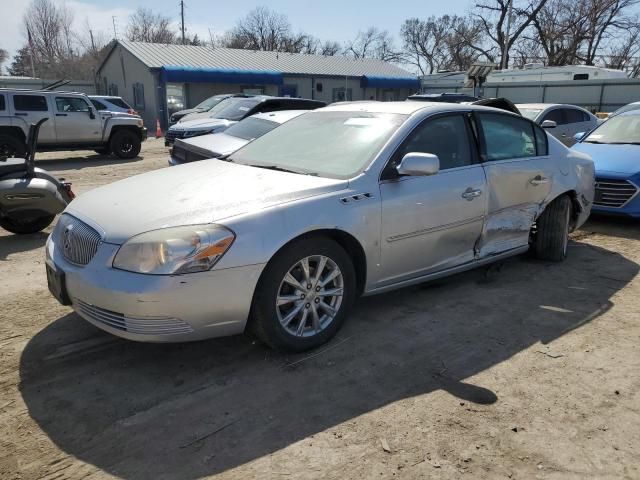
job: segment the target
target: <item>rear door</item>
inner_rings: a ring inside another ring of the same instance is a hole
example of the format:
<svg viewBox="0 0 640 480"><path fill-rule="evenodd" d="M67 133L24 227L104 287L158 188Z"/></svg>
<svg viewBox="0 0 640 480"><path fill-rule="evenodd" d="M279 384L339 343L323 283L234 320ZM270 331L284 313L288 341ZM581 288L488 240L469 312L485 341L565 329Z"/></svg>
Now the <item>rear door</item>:
<svg viewBox="0 0 640 480"><path fill-rule="evenodd" d="M51 144L55 144L55 132L54 117L50 114L54 107L49 104L47 96L35 93L13 93L12 100L15 116L23 120L26 123L27 129L30 124L34 124L44 118L49 119L41 125L38 138L38 145Z"/></svg>
<svg viewBox="0 0 640 480"><path fill-rule="evenodd" d="M94 114L92 119L89 103L80 97L59 95L61 96L55 96L56 121L55 125L57 141L61 144L68 143L85 143L90 144L100 142L102 135L102 123L99 115Z"/></svg>
<svg viewBox="0 0 640 480"><path fill-rule="evenodd" d="M488 212L485 221L481 240L477 247L478 256L483 257L528 245L531 228L540 206L550 194L555 168L548 154L548 144L545 132L531 121L514 115L482 112L474 115L481 139L481 155L487 179Z"/></svg>
<svg viewBox="0 0 640 480"><path fill-rule="evenodd" d="M486 184L484 171L478 160L474 141L471 136L468 116L463 113L450 113L426 119L412 132L394 154L381 175L380 189L382 210L381 269L380 286L388 285L459 265L474 260L474 246L481 234L486 206ZM399 176L396 169L405 154L412 153L433 153L440 158L440 172L430 176Z"/></svg>

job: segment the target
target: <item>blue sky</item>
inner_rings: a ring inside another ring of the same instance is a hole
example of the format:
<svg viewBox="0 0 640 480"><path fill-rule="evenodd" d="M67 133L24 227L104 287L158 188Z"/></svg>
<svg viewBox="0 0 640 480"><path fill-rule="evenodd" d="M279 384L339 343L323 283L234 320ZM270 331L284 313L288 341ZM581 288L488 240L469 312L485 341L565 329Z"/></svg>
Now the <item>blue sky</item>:
<svg viewBox="0 0 640 480"><path fill-rule="evenodd" d="M473 5L473 0L453 0L443 1L407 0L396 2L373 0L277 0L263 1L241 0L236 1L222 0L185 0L186 27L190 31L208 39L208 28L215 33L221 33L233 26L237 19L256 6L264 5L287 15L294 29L310 33L322 39L329 39L343 42L354 37L358 31L373 26L386 30L397 37L401 23L407 18L414 17L424 18L431 15L452 14L462 14ZM53 0L59 4L65 4L74 12L76 26L79 30L87 19L93 30L112 37L112 16L116 16L117 27L123 32L129 15L139 6L150 7L155 11L178 21L179 17L179 0L134 1L116 0ZM12 56L25 41L21 27L22 17L30 0L0 0L2 3L11 1L12 9L3 9L3 28L0 32L0 48L6 48Z"/></svg>

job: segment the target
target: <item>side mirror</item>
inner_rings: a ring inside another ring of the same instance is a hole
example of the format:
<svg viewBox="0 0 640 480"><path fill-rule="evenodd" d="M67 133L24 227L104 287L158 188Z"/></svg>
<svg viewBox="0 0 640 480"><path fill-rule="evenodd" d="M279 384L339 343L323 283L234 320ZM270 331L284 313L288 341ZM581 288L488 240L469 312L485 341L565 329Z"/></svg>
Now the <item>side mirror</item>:
<svg viewBox="0 0 640 480"><path fill-rule="evenodd" d="M542 128L547 129L557 128L557 124L555 121L549 120L544 120L541 125Z"/></svg>
<svg viewBox="0 0 640 480"><path fill-rule="evenodd" d="M95 119L96 117L96 115L93 107L90 106L88 112L89 116L91 119Z"/></svg>
<svg viewBox="0 0 640 480"><path fill-rule="evenodd" d="M405 155L400 163L396 168L397 172L401 175L420 176L429 176L438 173L440 166L439 158L435 155L427 153L410 152Z"/></svg>
<svg viewBox="0 0 640 480"><path fill-rule="evenodd" d="M587 132L578 132L580 133L576 133L573 137L576 142L578 142L582 140L585 137L586 133Z"/></svg>

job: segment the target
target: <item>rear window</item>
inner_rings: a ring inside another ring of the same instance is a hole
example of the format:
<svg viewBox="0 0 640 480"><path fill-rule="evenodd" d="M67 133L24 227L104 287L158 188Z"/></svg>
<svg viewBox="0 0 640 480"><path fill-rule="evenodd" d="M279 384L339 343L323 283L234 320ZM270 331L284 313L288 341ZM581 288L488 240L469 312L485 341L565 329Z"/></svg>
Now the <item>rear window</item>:
<svg viewBox="0 0 640 480"><path fill-rule="evenodd" d="M228 98L217 105L210 110L210 117L213 118L225 119L233 121L238 121L245 117L260 101L252 98Z"/></svg>
<svg viewBox="0 0 640 480"><path fill-rule="evenodd" d="M267 120L255 118L247 118L225 130L225 133L232 136L246 140L250 140L258 138L277 127L279 123Z"/></svg>
<svg viewBox="0 0 640 480"><path fill-rule="evenodd" d="M118 107L126 109L130 109L131 108L125 101L120 98L109 98L107 101L112 104Z"/></svg>
<svg viewBox="0 0 640 480"><path fill-rule="evenodd" d="M14 106L15 110L22 111L47 111L48 109L46 99L44 96L36 95L14 95L13 98Z"/></svg>
<svg viewBox="0 0 640 480"><path fill-rule="evenodd" d="M6 108L5 98L4 95L0 95L0 111L4 111Z"/></svg>

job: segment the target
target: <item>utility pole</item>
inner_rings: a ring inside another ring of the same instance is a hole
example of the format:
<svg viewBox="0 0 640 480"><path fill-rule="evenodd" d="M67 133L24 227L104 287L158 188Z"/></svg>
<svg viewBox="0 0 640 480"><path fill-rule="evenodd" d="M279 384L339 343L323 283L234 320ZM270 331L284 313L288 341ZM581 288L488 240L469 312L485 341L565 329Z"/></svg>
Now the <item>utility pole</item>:
<svg viewBox="0 0 640 480"><path fill-rule="evenodd" d="M210 38L210 42L211 48L215 48L214 38L212 33L211 28L208 28L208 30Z"/></svg>
<svg viewBox="0 0 640 480"><path fill-rule="evenodd" d="M118 38L117 35L116 20L116 16L112 16L112 22L113 26L114 38L116 39Z"/></svg>
<svg viewBox="0 0 640 480"><path fill-rule="evenodd" d="M184 1L182 0L180 1L181 13L181 29L182 41L182 45L186 44L185 43L185 35L184 16Z"/></svg>
<svg viewBox="0 0 640 480"><path fill-rule="evenodd" d="M96 54L96 50L93 33L91 29L89 29L89 32L91 41L92 51L94 55Z"/></svg>
<svg viewBox="0 0 640 480"><path fill-rule="evenodd" d="M503 52L501 64L501 68L502 70L506 69L508 65L507 60L509 49L510 36L511 22L513 10L513 0L508 0L509 2L507 16L507 20L505 36L505 43L503 48Z"/></svg>

